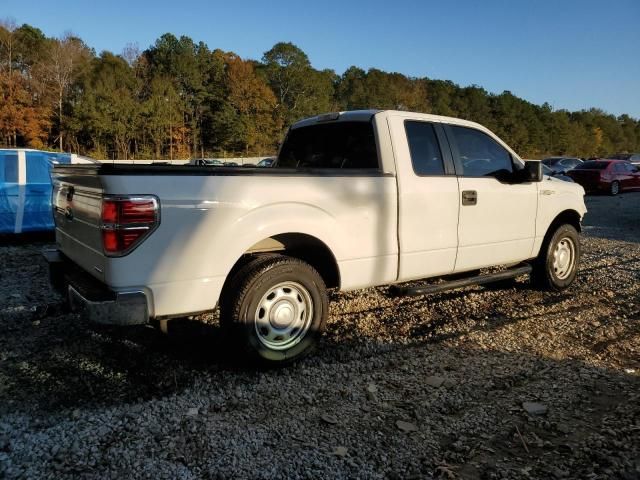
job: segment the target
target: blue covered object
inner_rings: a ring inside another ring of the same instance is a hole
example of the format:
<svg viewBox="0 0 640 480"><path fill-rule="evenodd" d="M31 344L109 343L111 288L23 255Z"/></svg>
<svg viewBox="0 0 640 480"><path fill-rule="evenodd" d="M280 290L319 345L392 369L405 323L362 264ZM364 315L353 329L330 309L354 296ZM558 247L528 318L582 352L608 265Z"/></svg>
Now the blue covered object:
<svg viewBox="0 0 640 480"><path fill-rule="evenodd" d="M18 233L50 230L54 228L51 204L52 185L50 175L50 168L57 163L71 163L71 154L17 149L19 150L0 150L0 233Z"/></svg>

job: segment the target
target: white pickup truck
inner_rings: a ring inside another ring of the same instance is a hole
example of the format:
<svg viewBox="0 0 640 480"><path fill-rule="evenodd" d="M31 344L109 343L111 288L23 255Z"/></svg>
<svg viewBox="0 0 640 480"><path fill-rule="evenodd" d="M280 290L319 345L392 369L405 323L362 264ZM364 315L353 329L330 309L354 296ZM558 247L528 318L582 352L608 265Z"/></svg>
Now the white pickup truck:
<svg viewBox="0 0 640 480"><path fill-rule="evenodd" d="M327 288L349 290L388 284L393 295L415 295L530 274L536 284L556 289L567 288L575 278L580 256L579 233L585 209L582 186L543 176L541 163L524 161L500 139L481 125L459 119L407 112L366 110L327 114L299 121L290 128L273 168L103 164L56 166L53 172L57 251L48 252L52 282L68 293L71 304L80 308L94 321L117 324L139 324L212 310L219 305L221 322L238 343L237 351L270 364L287 362L307 354L321 334L328 314ZM401 283L436 277L440 281L405 285ZM500 266L504 268L480 275L480 269Z"/></svg>

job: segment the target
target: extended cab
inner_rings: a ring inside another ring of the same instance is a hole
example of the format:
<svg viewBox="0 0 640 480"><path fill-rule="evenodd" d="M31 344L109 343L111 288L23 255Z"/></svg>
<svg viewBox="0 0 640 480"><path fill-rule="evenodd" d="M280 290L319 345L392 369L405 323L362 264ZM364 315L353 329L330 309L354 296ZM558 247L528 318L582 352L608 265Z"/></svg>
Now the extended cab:
<svg viewBox="0 0 640 480"><path fill-rule="evenodd" d="M300 121L290 128L272 168L237 168L189 165L135 165L109 164L56 166L53 172L57 251L49 253L53 281L94 321L136 325L220 308L221 322L238 343L238 350L268 363L286 362L308 353L323 330L328 313L327 287L345 290L392 284L394 294L419 294L530 273L536 283L555 289L567 288L575 278L580 256L579 231L585 209L582 186L543 176L540 162L525 162L492 132L476 123L453 118L397 111L352 111L318 116ZM457 280L408 286L400 283L454 274ZM479 268L505 267L488 274L478 275Z"/></svg>

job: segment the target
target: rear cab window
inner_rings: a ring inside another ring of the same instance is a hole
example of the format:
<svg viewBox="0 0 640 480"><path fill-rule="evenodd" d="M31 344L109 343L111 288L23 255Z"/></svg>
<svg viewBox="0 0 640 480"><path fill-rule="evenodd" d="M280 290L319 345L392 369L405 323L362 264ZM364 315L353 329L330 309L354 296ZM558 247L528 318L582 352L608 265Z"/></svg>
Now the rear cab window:
<svg viewBox="0 0 640 480"><path fill-rule="evenodd" d="M359 121L340 121L329 123L322 123L296 128L289 131L281 148L274 168L346 169L379 169L379 163L373 124L369 122Z"/></svg>

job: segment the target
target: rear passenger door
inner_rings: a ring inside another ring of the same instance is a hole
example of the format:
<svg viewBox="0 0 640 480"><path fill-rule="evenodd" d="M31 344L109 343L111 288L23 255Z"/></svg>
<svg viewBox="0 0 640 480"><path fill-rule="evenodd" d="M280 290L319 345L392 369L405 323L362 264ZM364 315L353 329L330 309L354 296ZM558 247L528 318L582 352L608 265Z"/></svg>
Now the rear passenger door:
<svg viewBox="0 0 640 480"><path fill-rule="evenodd" d="M402 281L452 273L454 268L458 242L457 231L459 204L458 200L459 190L450 150L442 127L439 123L424 121L401 115L389 116L390 129L396 164L397 173L399 209L398 213L399 269L398 279Z"/></svg>
<svg viewBox="0 0 640 480"><path fill-rule="evenodd" d="M529 182L523 183L515 181L514 172L516 168L511 154L493 137L478 129L456 125L446 125L445 129L450 143L459 181L460 193L459 199L460 211L458 227L458 251L454 272L462 272L484 267L518 262L531 257L535 235L538 194L537 183Z"/></svg>

